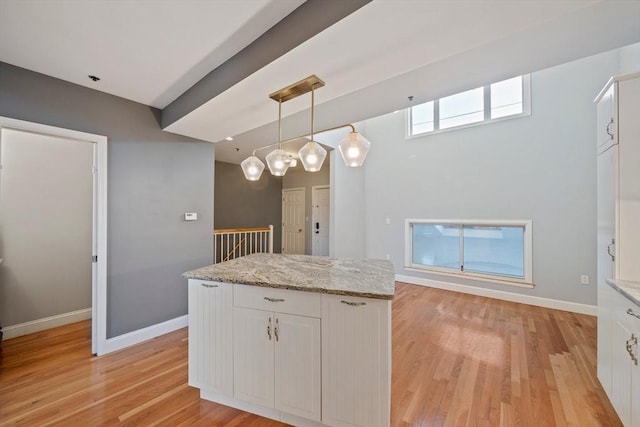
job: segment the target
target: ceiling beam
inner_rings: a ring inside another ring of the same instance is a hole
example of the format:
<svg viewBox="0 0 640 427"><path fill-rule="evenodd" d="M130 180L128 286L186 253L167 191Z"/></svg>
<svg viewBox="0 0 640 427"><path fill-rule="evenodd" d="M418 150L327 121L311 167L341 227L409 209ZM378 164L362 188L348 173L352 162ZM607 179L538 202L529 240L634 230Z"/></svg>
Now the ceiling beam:
<svg viewBox="0 0 640 427"><path fill-rule="evenodd" d="M173 101L162 110L162 127L165 128L191 112L263 67L330 26L364 6L372 0L308 0L250 44L228 60L210 72L194 85Z"/></svg>

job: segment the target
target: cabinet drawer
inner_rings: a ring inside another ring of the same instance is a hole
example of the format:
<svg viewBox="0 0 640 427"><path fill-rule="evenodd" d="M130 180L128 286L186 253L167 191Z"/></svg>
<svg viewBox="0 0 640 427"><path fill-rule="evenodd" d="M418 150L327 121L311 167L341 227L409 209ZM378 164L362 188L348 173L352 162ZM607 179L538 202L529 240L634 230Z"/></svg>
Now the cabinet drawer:
<svg viewBox="0 0 640 427"><path fill-rule="evenodd" d="M234 306L269 311L319 318L321 317L321 295L317 293L288 290L236 284L234 287Z"/></svg>

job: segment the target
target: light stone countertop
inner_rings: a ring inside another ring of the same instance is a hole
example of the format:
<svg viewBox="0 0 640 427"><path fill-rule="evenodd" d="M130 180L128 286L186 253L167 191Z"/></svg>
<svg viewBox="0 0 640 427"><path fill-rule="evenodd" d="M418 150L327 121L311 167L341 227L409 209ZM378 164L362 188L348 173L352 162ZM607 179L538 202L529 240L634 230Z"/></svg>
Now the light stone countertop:
<svg viewBox="0 0 640 427"><path fill-rule="evenodd" d="M355 258L337 259L315 256L259 253L249 255L187 272L182 275L186 278L277 288L342 295L383 299L393 299L395 292L395 277L391 261Z"/></svg>
<svg viewBox="0 0 640 427"><path fill-rule="evenodd" d="M623 280L611 279L607 279L606 283L617 291L623 295L628 299L640 307L640 282L627 281Z"/></svg>

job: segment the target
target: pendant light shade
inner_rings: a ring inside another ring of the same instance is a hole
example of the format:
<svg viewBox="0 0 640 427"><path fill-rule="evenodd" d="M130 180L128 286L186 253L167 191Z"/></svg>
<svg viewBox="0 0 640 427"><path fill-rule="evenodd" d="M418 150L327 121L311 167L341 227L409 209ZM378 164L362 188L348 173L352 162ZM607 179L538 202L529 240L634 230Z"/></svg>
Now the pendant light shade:
<svg viewBox="0 0 640 427"><path fill-rule="evenodd" d="M266 158L267 164L272 175L277 176L284 176L291 163L291 156L285 151L281 149L276 149L267 155Z"/></svg>
<svg viewBox="0 0 640 427"><path fill-rule="evenodd" d="M304 145L298 152L298 154L306 172L315 172L320 171L327 154L327 151L319 144L315 141L311 140Z"/></svg>
<svg viewBox="0 0 640 427"><path fill-rule="evenodd" d="M265 168L264 164L259 158L253 155L241 162L241 167L246 179L252 181L257 181L260 177Z"/></svg>
<svg viewBox="0 0 640 427"><path fill-rule="evenodd" d="M350 132L338 145L339 150L347 167L359 167L363 165L371 144L370 142L357 132Z"/></svg>

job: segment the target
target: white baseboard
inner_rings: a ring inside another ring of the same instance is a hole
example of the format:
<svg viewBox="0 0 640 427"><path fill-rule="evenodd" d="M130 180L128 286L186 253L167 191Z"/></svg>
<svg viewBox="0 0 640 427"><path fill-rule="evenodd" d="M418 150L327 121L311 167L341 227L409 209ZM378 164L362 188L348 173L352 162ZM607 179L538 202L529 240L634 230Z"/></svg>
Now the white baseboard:
<svg viewBox="0 0 640 427"><path fill-rule="evenodd" d="M3 339L5 340L33 333L77 322L88 319L91 319L93 309L89 308L79 310L22 323L3 327Z"/></svg>
<svg viewBox="0 0 640 427"><path fill-rule="evenodd" d="M394 279L397 281L440 289L481 296L514 302L549 308L590 315L597 316L597 306L552 299L514 293L446 282L427 279L404 275L396 274Z"/></svg>
<svg viewBox="0 0 640 427"><path fill-rule="evenodd" d="M107 339L104 346L103 351L98 353L99 356L116 351L171 332L182 328L188 326L188 315L184 315L164 322L131 332L115 337Z"/></svg>

